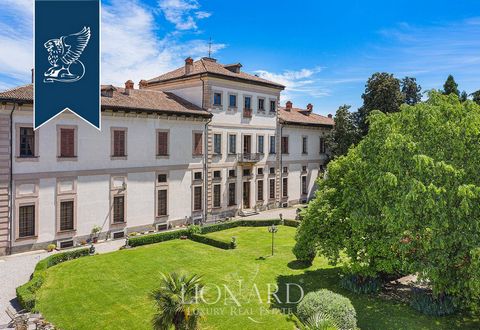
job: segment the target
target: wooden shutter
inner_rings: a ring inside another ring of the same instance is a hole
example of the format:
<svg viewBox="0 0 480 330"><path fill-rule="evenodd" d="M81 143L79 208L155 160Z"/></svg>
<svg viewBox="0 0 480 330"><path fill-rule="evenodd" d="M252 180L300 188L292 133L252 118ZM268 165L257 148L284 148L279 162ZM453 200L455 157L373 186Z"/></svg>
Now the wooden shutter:
<svg viewBox="0 0 480 330"><path fill-rule="evenodd" d="M288 154L288 137L282 137L282 153L284 154Z"/></svg>
<svg viewBox="0 0 480 330"><path fill-rule="evenodd" d="M194 133L194 149L193 151L194 155L201 155L202 153L202 133Z"/></svg>
<svg viewBox="0 0 480 330"><path fill-rule="evenodd" d="M125 150L125 131L121 130L115 130L114 133L114 146L113 155L119 157L125 156L126 155Z"/></svg>
<svg viewBox="0 0 480 330"><path fill-rule="evenodd" d="M120 223L125 221L124 214L124 208L125 204L124 203L125 201L124 196L116 196L114 197L113 208L113 222L116 223Z"/></svg>
<svg viewBox="0 0 480 330"><path fill-rule="evenodd" d="M60 203L60 231L73 230L74 228L74 201L64 201Z"/></svg>
<svg viewBox="0 0 480 330"><path fill-rule="evenodd" d="M35 205L28 205L26 206L19 206L19 220L18 224L19 228L19 237L27 237L35 235Z"/></svg>
<svg viewBox="0 0 480 330"><path fill-rule="evenodd" d="M168 155L168 132L158 132L158 146L157 155L161 155L165 156Z"/></svg>
<svg viewBox="0 0 480 330"><path fill-rule="evenodd" d="M166 216L167 214L167 190L165 189L161 189L163 190L158 190L158 210L157 215L160 216Z"/></svg>
<svg viewBox="0 0 480 330"><path fill-rule="evenodd" d="M62 128L60 133L61 137L61 145L60 156L63 157L75 157L75 129L68 129Z"/></svg>

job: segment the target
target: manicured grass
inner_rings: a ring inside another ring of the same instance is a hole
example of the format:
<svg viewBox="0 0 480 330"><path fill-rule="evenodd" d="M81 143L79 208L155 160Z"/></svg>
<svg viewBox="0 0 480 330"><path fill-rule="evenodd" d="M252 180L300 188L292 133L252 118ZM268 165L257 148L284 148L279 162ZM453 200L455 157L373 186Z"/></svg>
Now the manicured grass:
<svg viewBox="0 0 480 330"><path fill-rule="evenodd" d="M155 308L149 294L157 285L161 272L183 272L203 274L209 290L205 297L212 302L217 297L212 285L227 285L242 305L239 309L230 298L225 306L223 297L219 302L205 307L206 317L202 322L202 329L285 329L292 330L295 324L277 308L289 308L295 305L285 303L286 294L285 283L296 283L301 285L306 292L324 287L349 297L357 311L359 324L362 330L379 329L480 329L480 320L467 317L458 317L435 318L422 315L414 311L408 306L367 296L351 294L338 287L338 268L329 267L325 259L317 258L313 266L303 269L297 264L291 250L294 243L295 228L280 226L275 238L275 255L270 257L271 236L266 227L253 228L241 227L208 234L208 236L229 240L231 236L237 236L238 248L234 250L224 250L188 240L175 240L66 262L48 269L47 278L38 295L39 300L37 305L46 318L62 329L151 329L150 320ZM283 302L268 302L268 284L280 286L278 295ZM292 302L298 295L298 291L292 286ZM263 302L259 301L254 289L255 284ZM239 280L242 284L242 293L239 292Z"/></svg>

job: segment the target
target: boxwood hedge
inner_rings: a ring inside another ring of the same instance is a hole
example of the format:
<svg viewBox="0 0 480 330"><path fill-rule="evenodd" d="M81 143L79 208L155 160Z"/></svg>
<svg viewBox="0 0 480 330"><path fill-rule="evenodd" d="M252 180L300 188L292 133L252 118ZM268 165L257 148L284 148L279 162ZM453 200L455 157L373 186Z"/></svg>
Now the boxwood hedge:
<svg viewBox="0 0 480 330"><path fill-rule="evenodd" d="M189 233L187 229L183 229L181 230L177 230L157 233L153 234L149 234L140 236L137 236L129 238L129 246L134 247L151 244L166 241L180 238L182 236L188 236Z"/></svg>
<svg viewBox="0 0 480 330"><path fill-rule="evenodd" d="M230 242L224 241L208 237L203 235L194 234L190 236L190 239L197 242L209 245L219 248L227 250L229 249L233 249L236 247Z"/></svg>

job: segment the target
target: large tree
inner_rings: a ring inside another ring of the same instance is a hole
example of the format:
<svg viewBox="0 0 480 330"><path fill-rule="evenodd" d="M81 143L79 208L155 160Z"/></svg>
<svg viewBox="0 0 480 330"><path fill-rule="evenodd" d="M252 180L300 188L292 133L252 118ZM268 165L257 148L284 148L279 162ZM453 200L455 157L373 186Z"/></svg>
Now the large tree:
<svg viewBox="0 0 480 330"><path fill-rule="evenodd" d="M460 92L458 89L458 85L455 81L454 77L451 75L449 75L446 80L443 87L443 94L445 95L454 94L458 96L460 96Z"/></svg>
<svg viewBox="0 0 480 330"><path fill-rule="evenodd" d="M337 157L346 154L350 147L358 143L361 137L356 121L355 114L349 111L351 105L343 105L338 108L334 119L335 125L328 136L327 142L329 151L330 151L333 157Z"/></svg>
<svg viewBox="0 0 480 330"><path fill-rule="evenodd" d="M315 247L333 263L339 262L342 253L348 257L351 272L364 277L388 273L416 273L429 280L435 294L446 294L454 297L460 305L474 307L480 304L480 206L480 177L477 172L480 161L480 106L470 101L462 103L453 95L445 96L433 91L427 101L413 106L403 106L402 111L388 116L380 112L371 113L370 133L355 147L349 150L348 154L329 163L326 179L318 181L319 188L315 199L310 202L296 236L298 248L293 250L299 259L308 259L309 250L301 247Z"/></svg>
<svg viewBox="0 0 480 330"><path fill-rule="evenodd" d="M404 97L400 89L400 81L391 74L383 72L384 73L374 73L368 80L365 87L365 91L362 95L363 101L363 105L359 110L358 114L359 126L363 134L367 134L369 125L368 120L369 113L374 110L378 110L384 113L391 113L400 111L400 106L404 101Z"/></svg>
<svg viewBox="0 0 480 330"><path fill-rule="evenodd" d="M476 103L480 105L480 90L479 90L477 91L476 91L469 95L473 96L472 97L472 100Z"/></svg>
<svg viewBox="0 0 480 330"><path fill-rule="evenodd" d="M421 90L422 89L420 85L416 82L416 78L410 77L406 76L408 77L403 78L401 82L401 89L402 93L404 96L404 102L409 105L414 105L420 102L422 97Z"/></svg>

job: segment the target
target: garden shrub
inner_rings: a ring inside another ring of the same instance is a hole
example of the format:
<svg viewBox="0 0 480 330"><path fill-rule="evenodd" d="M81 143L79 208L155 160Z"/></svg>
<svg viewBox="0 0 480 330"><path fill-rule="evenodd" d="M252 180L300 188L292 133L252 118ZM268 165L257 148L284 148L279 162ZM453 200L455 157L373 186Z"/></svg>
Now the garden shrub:
<svg viewBox="0 0 480 330"><path fill-rule="evenodd" d="M209 225L201 227L201 233L204 234L210 233L237 227L257 227L270 226L274 224L279 226L281 223L280 219L269 219L267 220L239 220L226 222L217 224Z"/></svg>
<svg viewBox="0 0 480 330"><path fill-rule="evenodd" d="M284 219L283 222L283 223L285 226L294 227L298 227L300 225L300 221L288 219Z"/></svg>
<svg viewBox="0 0 480 330"><path fill-rule="evenodd" d="M380 279L376 277L366 277L353 274L348 274L343 276L340 280L340 286L345 289L358 294L366 294L375 293L379 292L382 286L382 283Z"/></svg>
<svg viewBox="0 0 480 330"><path fill-rule="evenodd" d="M356 329L356 311L348 298L325 289L314 292L307 293L298 305L297 310L297 315L301 321L307 324L315 317L319 315L324 319L329 321L341 330L352 330Z"/></svg>
<svg viewBox="0 0 480 330"><path fill-rule="evenodd" d="M23 308L30 311L34 310L35 306L36 298L35 294L44 283L47 269L60 263L89 255L89 248L83 248L75 250L68 251L52 255L38 262L32 275L30 281L21 286L17 287L16 292L18 301Z"/></svg>
<svg viewBox="0 0 480 330"><path fill-rule="evenodd" d="M227 250L233 248L231 242L228 242L208 237L203 235L193 234L189 237L189 238L194 241L212 246L223 249Z"/></svg>
<svg viewBox="0 0 480 330"><path fill-rule="evenodd" d="M410 306L421 313L432 316L443 316L453 314L457 311L456 310L452 297L445 295L441 295L436 297L430 292L426 290L422 289L415 289L411 297Z"/></svg>
<svg viewBox="0 0 480 330"><path fill-rule="evenodd" d="M150 234L140 236L136 236L129 239L129 246L134 247L145 245L166 241L180 238L182 236L188 236L188 232L187 228L182 230L179 230Z"/></svg>
<svg viewBox="0 0 480 330"><path fill-rule="evenodd" d="M316 252L315 248L313 244L310 244L306 241L298 241L296 245L293 247L292 251L298 260L306 264L307 265L311 265L316 256Z"/></svg>

